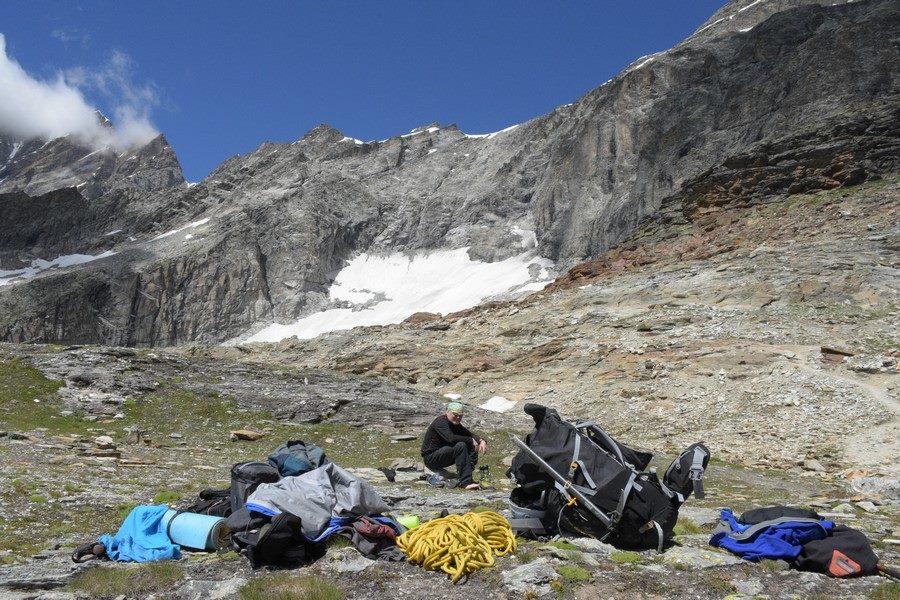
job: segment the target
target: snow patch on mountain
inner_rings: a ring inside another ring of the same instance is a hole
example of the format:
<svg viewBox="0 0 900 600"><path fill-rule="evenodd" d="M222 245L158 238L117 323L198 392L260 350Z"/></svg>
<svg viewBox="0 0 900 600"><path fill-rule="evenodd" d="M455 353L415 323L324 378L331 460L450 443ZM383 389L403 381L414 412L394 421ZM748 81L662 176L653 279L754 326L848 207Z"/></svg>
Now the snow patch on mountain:
<svg viewBox="0 0 900 600"><path fill-rule="evenodd" d="M337 276L329 291L329 300L342 306L315 313L289 324L274 324L246 338L245 342L276 342L295 335L301 339L308 339L327 332L348 329L359 326L385 325L401 322L416 312L449 313L472 307L489 298L518 296L526 292L542 289L552 280L551 270L553 262L535 255L532 250L501 261L489 263L469 259L468 247L452 250L440 250L411 255L400 253L385 255L362 254L352 260Z"/></svg>
<svg viewBox="0 0 900 600"><path fill-rule="evenodd" d="M5 165L10 163L15 157L21 148L24 143L20 141L13 143L11 151L4 164Z"/></svg>
<svg viewBox="0 0 900 600"><path fill-rule="evenodd" d="M33 260L30 266L22 269L14 270L0 270L0 286L17 283L32 278L41 272L53 268L63 268L83 264L117 254L110 250L98 255L92 255L76 254L59 256L51 261L40 259Z"/></svg>
<svg viewBox="0 0 900 600"><path fill-rule="evenodd" d="M492 133L482 134L464 134L466 138L471 138L475 139L482 138L491 139L500 135L518 128L521 124L516 124L501 130Z"/></svg>
<svg viewBox="0 0 900 600"><path fill-rule="evenodd" d="M523 229L517 226L514 226L511 231L514 234L520 237L521 248L530 249L537 248L538 244L536 233L534 231Z"/></svg>
<svg viewBox="0 0 900 600"><path fill-rule="evenodd" d="M210 218L205 218L191 223L183 227L166 232L155 237L149 241L155 241L169 237L177 234L187 229L195 228L205 224L209 222Z"/></svg>

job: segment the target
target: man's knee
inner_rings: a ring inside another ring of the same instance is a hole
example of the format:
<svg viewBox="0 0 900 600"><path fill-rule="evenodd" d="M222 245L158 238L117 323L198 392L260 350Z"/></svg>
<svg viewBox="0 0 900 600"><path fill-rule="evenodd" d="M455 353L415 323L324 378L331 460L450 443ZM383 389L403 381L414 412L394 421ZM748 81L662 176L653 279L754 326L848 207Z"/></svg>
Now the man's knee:
<svg viewBox="0 0 900 600"><path fill-rule="evenodd" d="M465 442L459 440L453 447L454 455L464 454L468 452L469 448Z"/></svg>

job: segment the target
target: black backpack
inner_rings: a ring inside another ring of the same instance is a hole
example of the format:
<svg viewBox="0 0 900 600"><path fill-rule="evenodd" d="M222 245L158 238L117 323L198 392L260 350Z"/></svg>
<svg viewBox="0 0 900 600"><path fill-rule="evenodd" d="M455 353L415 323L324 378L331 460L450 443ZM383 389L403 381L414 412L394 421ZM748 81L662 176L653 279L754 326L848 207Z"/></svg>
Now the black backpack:
<svg viewBox="0 0 900 600"><path fill-rule="evenodd" d="M306 540L302 533L300 518L288 512L282 512L258 528L236 532L232 537L234 544L245 553L254 569L267 565L293 567L309 564L324 555L324 548L316 546Z"/></svg>
<svg viewBox="0 0 900 600"><path fill-rule="evenodd" d="M249 495L253 493L260 484L277 482L280 478L278 470L269 464L251 461L234 464L231 470L230 505L231 511L235 512L244 506Z"/></svg>
<svg viewBox="0 0 900 600"><path fill-rule="evenodd" d="M630 448L618 442L593 422L570 423L561 419L555 410L536 404L526 404L523 410L535 420L535 428L521 445L521 451L514 457L510 473L519 485L510 496L510 502L533 512L544 508L542 523L546 532L554 534L564 530L601 539L618 547L638 549L655 548L660 550L672 540L672 532L678 516L678 508L693 488L693 482L682 492L683 484L670 477L670 485L679 491L665 489L654 472L644 472L653 456L649 453ZM702 472L693 474L695 478L702 478Z"/></svg>
<svg viewBox="0 0 900 600"><path fill-rule="evenodd" d="M803 545L801 551L794 563L797 569L824 573L833 577L853 577L873 574L877 571L878 559L864 533L848 527L839 525L834 527L831 535L823 539L811 541Z"/></svg>
<svg viewBox="0 0 900 600"><path fill-rule="evenodd" d="M179 512L184 512L224 517L228 517L232 512L230 498L230 489L217 490L213 489L204 489L198 494L198 498L191 505L181 508Z"/></svg>

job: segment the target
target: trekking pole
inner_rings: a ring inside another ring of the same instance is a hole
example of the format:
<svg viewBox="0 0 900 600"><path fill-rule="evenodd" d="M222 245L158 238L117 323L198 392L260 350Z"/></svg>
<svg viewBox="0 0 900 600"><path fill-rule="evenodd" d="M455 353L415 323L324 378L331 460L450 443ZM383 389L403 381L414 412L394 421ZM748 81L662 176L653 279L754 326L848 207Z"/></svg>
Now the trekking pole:
<svg viewBox="0 0 900 600"><path fill-rule="evenodd" d="M900 581L900 569L893 568L878 564L875 569L882 574L895 580Z"/></svg>
<svg viewBox="0 0 900 600"><path fill-rule="evenodd" d="M570 494L576 499L593 515L600 520L605 527L610 528L612 524L611 519L592 503L585 495L575 488L573 483L558 473L519 438L514 435L510 436L514 444L527 453L538 465L543 470L560 485L564 489L566 493Z"/></svg>

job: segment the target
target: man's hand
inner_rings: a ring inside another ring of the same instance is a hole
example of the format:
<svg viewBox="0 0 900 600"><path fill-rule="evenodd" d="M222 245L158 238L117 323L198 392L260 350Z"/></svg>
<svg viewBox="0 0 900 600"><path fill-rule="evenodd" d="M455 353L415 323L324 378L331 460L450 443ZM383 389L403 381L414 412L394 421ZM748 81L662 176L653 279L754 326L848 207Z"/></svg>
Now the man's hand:
<svg viewBox="0 0 900 600"><path fill-rule="evenodd" d="M483 441L483 438L476 448L477 450L481 455L485 453L487 449L487 445L484 439Z"/></svg>

